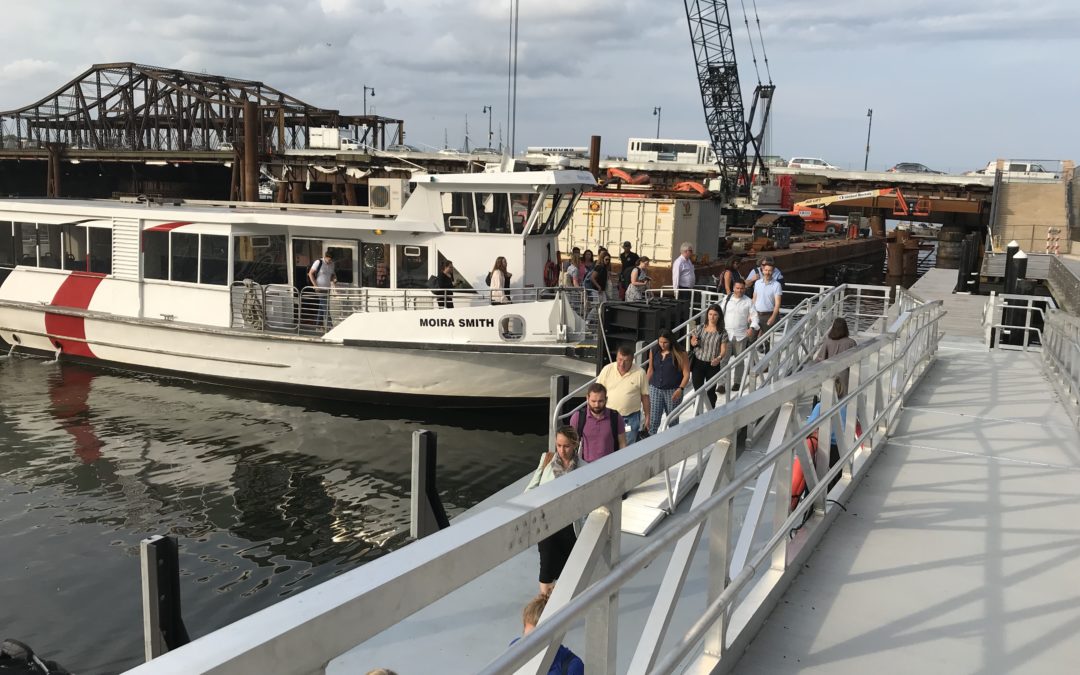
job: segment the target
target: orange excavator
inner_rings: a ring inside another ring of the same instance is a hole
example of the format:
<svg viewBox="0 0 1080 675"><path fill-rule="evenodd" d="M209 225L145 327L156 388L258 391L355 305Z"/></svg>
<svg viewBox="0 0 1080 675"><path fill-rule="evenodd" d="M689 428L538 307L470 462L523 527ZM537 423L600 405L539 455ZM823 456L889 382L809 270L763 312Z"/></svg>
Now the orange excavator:
<svg viewBox="0 0 1080 675"><path fill-rule="evenodd" d="M902 217L921 217L928 216L930 212L930 202L927 198L907 199L898 187L893 187L807 199L794 204L788 215L802 217L805 231L834 234L844 228L843 224L830 221L828 206L840 202L887 197L894 198L893 216Z"/></svg>

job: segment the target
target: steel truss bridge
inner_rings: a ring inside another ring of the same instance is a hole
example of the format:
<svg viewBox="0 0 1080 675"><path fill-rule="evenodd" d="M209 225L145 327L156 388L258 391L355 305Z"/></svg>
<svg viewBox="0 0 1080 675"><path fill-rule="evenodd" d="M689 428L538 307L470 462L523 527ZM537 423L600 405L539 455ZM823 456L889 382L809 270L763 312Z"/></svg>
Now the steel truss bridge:
<svg viewBox="0 0 1080 675"><path fill-rule="evenodd" d="M0 112L0 149L44 148L53 145L100 151L217 151L223 142L236 142L244 138L244 102L254 101L259 115L259 154L309 148L308 128L322 126L340 128L361 143L381 148L403 139L403 121L374 115L343 115L340 111L315 107L261 82L126 62L95 65L41 100L21 108Z"/></svg>

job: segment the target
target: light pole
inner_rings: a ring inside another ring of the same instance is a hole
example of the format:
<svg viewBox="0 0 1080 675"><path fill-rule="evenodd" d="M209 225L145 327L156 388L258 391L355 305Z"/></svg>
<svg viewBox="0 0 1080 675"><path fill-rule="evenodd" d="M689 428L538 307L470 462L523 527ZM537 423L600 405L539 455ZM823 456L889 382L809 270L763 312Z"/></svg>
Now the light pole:
<svg viewBox="0 0 1080 675"><path fill-rule="evenodd" d="M363 85L363 112L364 116L367 116L367 107L366 102L368 90L373 98L375 97L375 92L374 88Z"/></svg>
<svg viewBox="0 0 1080 675"><path fill-rule="evenodd" d="M488 142L487 147L489 148L493 147L492 144L493 139L492 122L492 114L493 108L489 105L485 105L483 108L482 113L486 113L489 119Z"/></svg>
<svg viewBox="0 0 1080 675"><path fill-rule="evenodd" d="M657 125L656 138L659 139L660 137L660 129L661 115L662 107L656 106L658 107L654 107L653 115L657 117Z"/></svg>
<svg viewBox="0 0 1080 675"><path fill-rule="evenodd" d="M870 138L872 123L872 109L867 109L868 124L867 141L866 146L864 162L864 171L867 171L868 163L868 158L870 150Z"/></svg>

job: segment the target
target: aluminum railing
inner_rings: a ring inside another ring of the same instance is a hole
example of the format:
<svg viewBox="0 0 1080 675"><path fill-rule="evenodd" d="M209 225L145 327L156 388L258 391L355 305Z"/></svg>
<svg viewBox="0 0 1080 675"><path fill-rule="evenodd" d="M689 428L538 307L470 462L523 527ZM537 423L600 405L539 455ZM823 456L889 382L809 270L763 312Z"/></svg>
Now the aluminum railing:
<svg viewBox="0 0 1080 675"><path fill-rule="evenodd" d="M725 295L714 291L694 289L691 292L691 307L690 318L673 328L672 332L676 338L682 342L685 350L690 348L690 335L692 328L702 321L709 306L715 304L722 304ZM801 316L813 305L811 301L830 288L826 286L799 284L793 284L792 295L806 298L793 308L788 309L782 308L780 319L762 335L763 339L781 335L790 318ZM595 377L570 392L552 405L549 433L553 442L555 429L567 423L574 412L584 407L584 403L578 403L575 407L569 408L569 404L575 400L583 398L588 387L596 381ZM645 344L637 346L634 355L634 362L644 368L649 351L657 345L657 338ZM647 298L660 297L673 297L674 290L670 287L651 289L647 292ZM789 291L785 288L785 295Z"/></svg>
<svg viewBox="0 0 1080 675"><path fill-rule="evenodd" d="M269 672L310 673L323 671L327 663L521 553L587 513L587 520L537 628L493 659L483 673L545 673L565 633L584 619L587 645L583 656L590 673L613 674L619 649L635 650L629 673L674 672L691 659L696 673L732 667L784 588L792 581L838 511L833 500L847 500L885 443L905 399L935 357L942 307L937 301L902 314L882 335L804 372L740 398L721 414L697 417L661 436L651 437L387 555L276 604L133 670L138 675L187 672L242 673ZM690 511L628 556L620 555L621 495L653 474L657 466L670 466L701 452L708 458ZM632 578L667 552L672 553L640 637L620 635L619 592ZM793 460L813 468L804 439L816 429L821 439L833 432L840 450L840 461L825 472L806 471L809 495L792 511L789 492ZM738 430L762 416L762 411L775 411L775 420L766 453L736 476L734 468ZM678 603L696 551L710 556L704 584L707 605ZM694 625L666 652L661 649L676 611ZM820 396L822 415L810 424L797 422L799 406L813 394ZM833 378L850 369L850 394L835 402ZM497 600L473 595L469 615L485 622L484 606ZM734 501L748 487L754 488L745 517L737 518ZM535 580L530 574L521 585L531 587ZM830 491L827 485L834 476L841 479Z"/></svg>
<svg viewBox="0 0 1080 675"><path fill-rule="evenodd" d="M571 308L586 321L586 332L573 338L584 341L595 335L599 307L603 299L598 292L580 288L513 288L500 291L489 289L392 289L339 287L330 289L306 287L299 291L294 286L277 284L261 285L248 280L233 283L231 290L231 327L248 330L282 332L316 336L324 334L354 313L388 312L436 309L446 307L468 307L494 304L498 301L509 300L509 304L551 300L560 292L568 298Z"/></svg>
<svg viewBox="0 0 1080 675"><path fill-rule="evenodd" d="M1044 367L1052 381L1059 390L1062 402L1070 411L1075 425L1080 429L1080 319L1061 310L1051 309L1046 314L1046 319L1042 334L1042 352Z"/></svg>
<svg viewBox="0 0 1080 675"><path fill-rule="evenodd" d="M1047 311L1057 309L1056 304L1051 297L1013 294L998 294L992 291L983 309L982 322L984 330L984 343L987 349L995 348L1027 351L1032 350L1041 350L1043 343L1043 327L1047 318Z"/></svg>

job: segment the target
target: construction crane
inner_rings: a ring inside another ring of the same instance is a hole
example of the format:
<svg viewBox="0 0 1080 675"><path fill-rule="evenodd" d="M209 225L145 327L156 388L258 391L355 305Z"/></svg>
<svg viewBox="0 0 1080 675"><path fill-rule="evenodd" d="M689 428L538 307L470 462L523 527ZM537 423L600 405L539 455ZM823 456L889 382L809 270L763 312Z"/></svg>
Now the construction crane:
<svg viewBox="0 0 1080 675"><path fill-rule="evenodd" d="M722 193L728 197L748 194L753 176L767 176L767 168L762 161L761 149L775 89L770 74L768 84L762 84L759 72L749 117L745 113L728 8L726 0L684 0L696 65L698 79L710 141L719 165ZM754 151L751 166L747 165L747 149L752 146ZM754 67L757 72L757 57L751 40ZM762 53L767 73L768 62L762 41ZM759 130L755 132L755 118L760 111ZM748 18L744 15L748 35L750 31ZM760 37L760 21L756 21Z"/></svg>
<svg viewBox="0 0 1080 675"><path fill-rule="evenodd" d="M930 210L929 200L924 198L912 199L907 198L898 187L891 187L836 195L817 197L803 200L794 204L787 215L800 217L804 223L805 230L832 233L836 231L836 225L829 222L828 206L842 202L883 197L889 197L894 199L893 215L900 217L928 217Z"/></svg>

